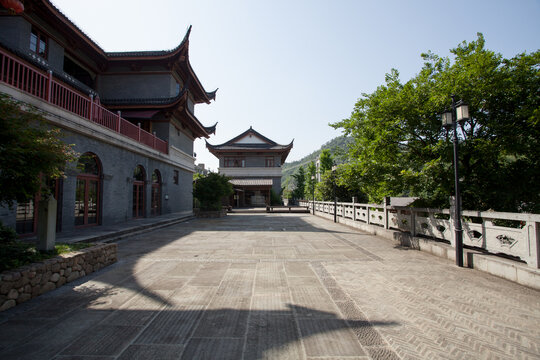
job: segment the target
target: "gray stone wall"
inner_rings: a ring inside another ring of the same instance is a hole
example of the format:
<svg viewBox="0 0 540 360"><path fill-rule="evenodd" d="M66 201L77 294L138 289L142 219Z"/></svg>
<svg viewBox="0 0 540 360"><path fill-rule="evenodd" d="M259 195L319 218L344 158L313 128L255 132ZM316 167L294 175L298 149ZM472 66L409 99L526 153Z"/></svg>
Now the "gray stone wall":
<svg viewBox="0 0 540 360"><path fill-rule="evenodd" d="M123 75L100 75L98 78L98 92L103 99L124 99L151 98L170 97L175 95L173 89L176 83L172 74L158 74L132 73Z"/></svg>
<svg viewBox="0 0 540 360"><path fill-rule="evenodd" d="M133 193L133 172L138 165L142 165L146 173L144 212L146 217L151 216L151 192L152 172L157 169L161 175L162 182L161 191L161 214L177 212L191 211L193 206L192 189L192 182L193 174L189 171L178 168L164 162L149 158L122 148L74 133L64 131L64 142L75 144L74 150L81 154L88 152L94 153L99 158L102 167L100 204L99 217L101 226L124 222L132 218ZM78 173L73 163L66 168L66 177L63 181L62 192L62 201L58 203L62 213L61 224L61 232L75 230L75 198L77 177ZM0 220L4 224L15 228L16 206L11 209L4 207L0 207ZM174 170L179 171L179 184L173 184Z"/></svg>
<svg viewBox="0 0 540 360"><path fill-rule="evenodd" d="M272 188L272 189L278 196L281 192L281 177L276 177L272 178L273 183Z"/></svg>
<svg viewBox="0 0 540 360"><path fill-rule="evenodd" d="M100 244L83 250L49 259L42 262L29 265L10 271L5 271L0 274L0 311L6 310L16 305L29 300L42 294L60 287L66 283L73 281L79 278L96 271L117 261L117 244Z"/></svg>
<svg viewBox="0 0 540 360"><path fill-rule="evenodd" d="M0 16L0 40L7 45L13 48L18 50L25 51L29 50L31 28L31 24L19 16Z"/></svg>
<svg viewBox="0 0 540 360"><path fill-rule="evenodd" d="M253 153L243 153L239 155L236 153L232 154L222 155L219 159L219 167L224 167L225 163L224 162L224 158L227 157L240 158L244 158L246 162L245 167L266 167L266 158L272 157L274 160L274 167L281 167L281 156L272 154L264 155L253 155Z"/></svg>
<svg viewBox="0 0 540 360"><path fill-rule="evenodd" d="M246 167L265 167L265 162L266 156L262 155L257 156L249 155L251 156L246 156Z"/></svg>
<svg viewBox="0 0 540 360"><path fill-rule="evenodd" d="M172 123L169 123L169 144L174 146L189 155L193 155L193 140L187 135L183 132L178 130Z"/></svg>
<svg viewBox="0 0 540 360"><path fill-rule="evenodd" d="M52 67L58 71L63 71L64 67L64 48L59 44L52 39L48 39L48 54L47 61Z"/></svg>
<svg viewBox="0 0 540 360"><path fill-rule="evenodd" d="M169 142L170 135L170 131L171 131L169 122L165 122L153 122L152 125L152 132L155 132L157 137L165 141Z"/></svg>

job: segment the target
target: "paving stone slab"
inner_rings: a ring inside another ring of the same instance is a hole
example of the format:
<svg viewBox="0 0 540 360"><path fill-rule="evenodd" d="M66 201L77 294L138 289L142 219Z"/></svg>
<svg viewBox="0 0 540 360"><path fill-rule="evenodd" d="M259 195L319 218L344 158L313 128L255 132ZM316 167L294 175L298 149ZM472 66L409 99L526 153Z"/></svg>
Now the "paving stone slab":
<svg viewBox="0 0 540 360"><path fill-rule="evenodd" d="M328 319L310 319L300 318L298 322L306 353L308 357L321 356L359 356L366 355L356 337L352 332L344 320Z"/></svg>
<svg viewBox="0 0 540 360"><path fill-rule="evenodd" d="M242 358L244 342L244 338L215 338L211 339L203 338L192 338L187 345L181 359L206 360L237 360Z"/></svg>
<svg viewBox="0 0 540 360"><path fill-rule="evenodd" d="M203 313L204 306L194 306L167 307L156 316L135 341L136 344L163 344L176 345L185 344L190 334L197 324Z"/></svg>
<svg viewBox="0 0 540 360"><path fill-rule="evenodd" d="M45 331L26 339L13 339L13 345L0 354L3 360L14 359L51 359L63 349L84 333L89 331L107 316L111 314L111 311L95 310L78 310L71 313L55 325L50 327Z"/></svg>
<svg viewBox="0 0 540 360"><path fill-rule="evenodd" d="M244 357L248 359L299 359L303 357L303 349L298 332L295 318L291 314L284 316L275 315L273 312L265 312L256 312L250 317L248 325L246 349Z"/></svg>
<svg viewBox="0 0 540 360"><path fill-rule="evenodd" d="M175 360L179 359L185 348L183 345L139 345L135 344L129 346L122 354L118 359L119 360Z"/></svg>
<svg viewBox="0 0 540 360"><path fill-rule="evenodd" d="M143 327L131 326L109 325L97 325L83 334L78 338L69 346L61 352L62 355L80 355L103 356L101 355L114 356L119 355L122 350L142 331Z"/></svg>
<svg viewBox="0 0 540 360"><path fill-rule="evenodd" d="M246 359L348 359L540 359L540 292L477 271L455 267L453 263L417 251L395 248L393 243L308 214L233 214L222 219L194 220L120 241L118 249L119 263L2 313L0 317L0 359L192 359L219 358Z"/></svg>

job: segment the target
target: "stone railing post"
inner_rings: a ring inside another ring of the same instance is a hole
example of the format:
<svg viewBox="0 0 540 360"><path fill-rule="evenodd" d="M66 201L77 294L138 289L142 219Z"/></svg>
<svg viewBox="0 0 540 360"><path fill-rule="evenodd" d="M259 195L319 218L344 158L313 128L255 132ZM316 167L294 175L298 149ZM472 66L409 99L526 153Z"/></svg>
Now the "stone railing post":
<svg viewBox="0 0 540 360"><path fill-rule="evenodd" d="M385 197L384 200L384 227L385 229L389 229L389 213L390 201L390 197Z"/></svg>
<svg viewBox="0 0 540 360"><path fill-rule="evenodd" d="M451 246L455 248L456 241L455 234L455 197L451 195L449 199L450 203L450 208L449 221L451 228L452 237L451 238Z"/></svg>
<svg viewBox="0 0 540 360"><path fill-rule="evenodd" d="M370 215L371 210L370 212L370 208L369 204L365 204L367 205L366 207L367 223L368 224L372 223L370 221L371 213Z"/></svg>
<svg viewBox="0 0 540 360"><path fill-rule="evenodd" d="M353 212L352 216L352 220L355 221L356 221L356 205L357 197L352 197L352 212Z"/></svg>
<svg viewBox="0 0 540 360"><path fill-rule="evenodd" d="M38 203L38 250L49 251L54 250L56 237L56 224L57 204L57 200L52 196L50 196L46 199L40 200Z"/></svg>
<svg viewBox="0 0 540 360"><path fill-rule="evenodd" d="M411 222L410 227L410 231L412 237L416 236L416 213L413 208L410 211L410 220Z"/></svg>
<svg viewBox="0 0 540 360"><path fill-rule="evenodd" d="M538 269L540 268L540 223L532 221L527 221L526 225L527 227L527 234L529 249L529 261L527 261L528 265L531 267Z"/></svg>

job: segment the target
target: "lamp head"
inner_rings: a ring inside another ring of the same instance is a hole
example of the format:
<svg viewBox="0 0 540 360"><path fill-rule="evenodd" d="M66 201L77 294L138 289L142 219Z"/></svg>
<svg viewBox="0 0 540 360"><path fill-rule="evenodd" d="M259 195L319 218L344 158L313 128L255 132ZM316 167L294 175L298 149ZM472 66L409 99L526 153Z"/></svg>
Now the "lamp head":
<svg viewBox="0 0 540 360"><path fill-rule="evenodd" d="M461 101L457 104L456 109L456 119L459 123L459 121L464 121L468 119L469 119L469 112L468 105L462 101Z"/></svg>
<svg viewBox="0 0 540 360"><path fill-rule="evenodd" d="M441 120L444 127L451 127L453 124L453 118L452 113L451 111L447 111L441 115Z"/></svg>

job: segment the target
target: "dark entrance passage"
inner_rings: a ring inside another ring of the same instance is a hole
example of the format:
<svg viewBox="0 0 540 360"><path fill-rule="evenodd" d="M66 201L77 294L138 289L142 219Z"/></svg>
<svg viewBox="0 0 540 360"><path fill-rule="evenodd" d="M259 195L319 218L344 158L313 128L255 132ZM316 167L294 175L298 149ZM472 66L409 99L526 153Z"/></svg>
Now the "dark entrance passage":
<svg viewBox="0 0 540 360"><path fill-rule="evenodd" d="M144 216L144 206L145 180L145 169L140 165L135 168L133 176L133 218L138 218Z"/></svg>

